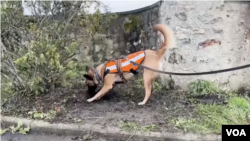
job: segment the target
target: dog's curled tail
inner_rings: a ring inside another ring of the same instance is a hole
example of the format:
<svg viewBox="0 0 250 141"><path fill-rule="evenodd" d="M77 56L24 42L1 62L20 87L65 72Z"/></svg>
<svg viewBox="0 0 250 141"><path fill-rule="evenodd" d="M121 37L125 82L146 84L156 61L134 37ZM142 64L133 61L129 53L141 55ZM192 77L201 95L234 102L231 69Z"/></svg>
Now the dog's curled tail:
<svg viewBox="0 0 250 141"><path fill-rule="evenodd" d="M154 28L162 33L164 37L164 41L160 48L157 52L157 55L158 53L159 57L162 57L166 51L168 49L166 48L173 47L175 44L175 38L173 32L170 28L165 25L161 24L156 24L154 27Z"/></svg>

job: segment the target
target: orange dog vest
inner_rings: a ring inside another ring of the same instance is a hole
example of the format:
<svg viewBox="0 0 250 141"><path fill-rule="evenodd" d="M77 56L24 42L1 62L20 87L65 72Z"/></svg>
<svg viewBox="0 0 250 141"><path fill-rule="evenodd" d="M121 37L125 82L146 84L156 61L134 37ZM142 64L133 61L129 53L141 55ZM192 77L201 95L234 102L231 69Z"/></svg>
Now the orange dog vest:
<svg viewBox="0 0 250 141"><path fill-rule="evenodd" d="M135 71L140 67L136 65L133 65L133 64L129 62L132 61L138 63L136 64L141 64L145 57L145 52L144 51L140 51L130 54L125 58L121 60L121 68L123 72L131 72L131 69ZM109 70L109 73L116 73L118 72L115 60L113 60L109 61L106 65L106 71Z"/></svg>

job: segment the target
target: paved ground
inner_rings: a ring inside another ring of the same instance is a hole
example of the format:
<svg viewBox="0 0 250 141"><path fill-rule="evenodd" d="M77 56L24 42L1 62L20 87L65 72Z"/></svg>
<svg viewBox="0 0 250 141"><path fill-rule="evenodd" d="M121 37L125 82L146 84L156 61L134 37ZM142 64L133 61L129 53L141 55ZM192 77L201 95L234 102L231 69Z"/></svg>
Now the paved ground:
<svg viewBox="0 0 250 141"><path fill-rule="evenodd" d="M61 136L50 134L51 135L45 134L31 134L23 135L17 134L5 133L5 134L1 136L1 141L86 141L84 140L93 141L109 141L113 139L108 139L93 137L90 135L86 135L82 137L70 136Z"/></svg>

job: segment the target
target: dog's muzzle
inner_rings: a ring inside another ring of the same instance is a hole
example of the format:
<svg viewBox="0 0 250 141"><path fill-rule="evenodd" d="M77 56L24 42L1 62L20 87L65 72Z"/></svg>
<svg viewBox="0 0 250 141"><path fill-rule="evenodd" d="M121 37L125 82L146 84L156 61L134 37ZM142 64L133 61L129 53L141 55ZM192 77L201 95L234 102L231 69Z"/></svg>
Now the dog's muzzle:
<svg viewBox="0 0 250 141"><path fill-rule="evenodd" d="M93 94L97 93L95 91L97 88L97 86L88 86L88 93Z"/></svg>

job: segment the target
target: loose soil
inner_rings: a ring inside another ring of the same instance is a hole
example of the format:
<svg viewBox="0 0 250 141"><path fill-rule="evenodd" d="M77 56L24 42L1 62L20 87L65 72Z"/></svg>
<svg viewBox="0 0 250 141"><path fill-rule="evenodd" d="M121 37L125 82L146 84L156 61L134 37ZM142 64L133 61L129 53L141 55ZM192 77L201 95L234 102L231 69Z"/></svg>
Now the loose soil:
<svg viewBox="0 0 250 141"><path fill-rule="evenodd" d="M136 105L144 99L144 88L135 88L135 83L130 83L129 86L121 85L115 87L113 92L111 92L101 100L90 103L86 101L89 97L86 89L67 89L63 88L57 89L46 95L25 97L23 96L18 96L7 102L2 107L2 115L10 115L20 117L31 117L27 112L36 111L46 113L50 110L55 110L57 113L56 117L47 121L55 123L61 122L64 123L82 123L80 122L102 125L103 127L108 126L114 126L119 127L121 122L134 122L141 126L155 124L157 128L154 130L159 131L176 132L181 130L174 126L171 120L180 117L184 118L191 117L195 106L195 104L188 99L183 91L171 91L153 92L147 104L143 106ZM201 97L201 102L207 103L216 101L218 103L223 103L223 99L219 101L217 97ZM199 102L199 97L194 101Z"/></svg>
<svg viewBox="0 0 250 141"><path fill-rule="evenodd" d="M1 141L36 141L116 141L115 139L104 137L97 136L90 134L86 134L82 136L69 136L53 134L35 133L30 133L25 135L17 134L13 134L9 132L8 132L3 135L1 135Z"/></svg>

